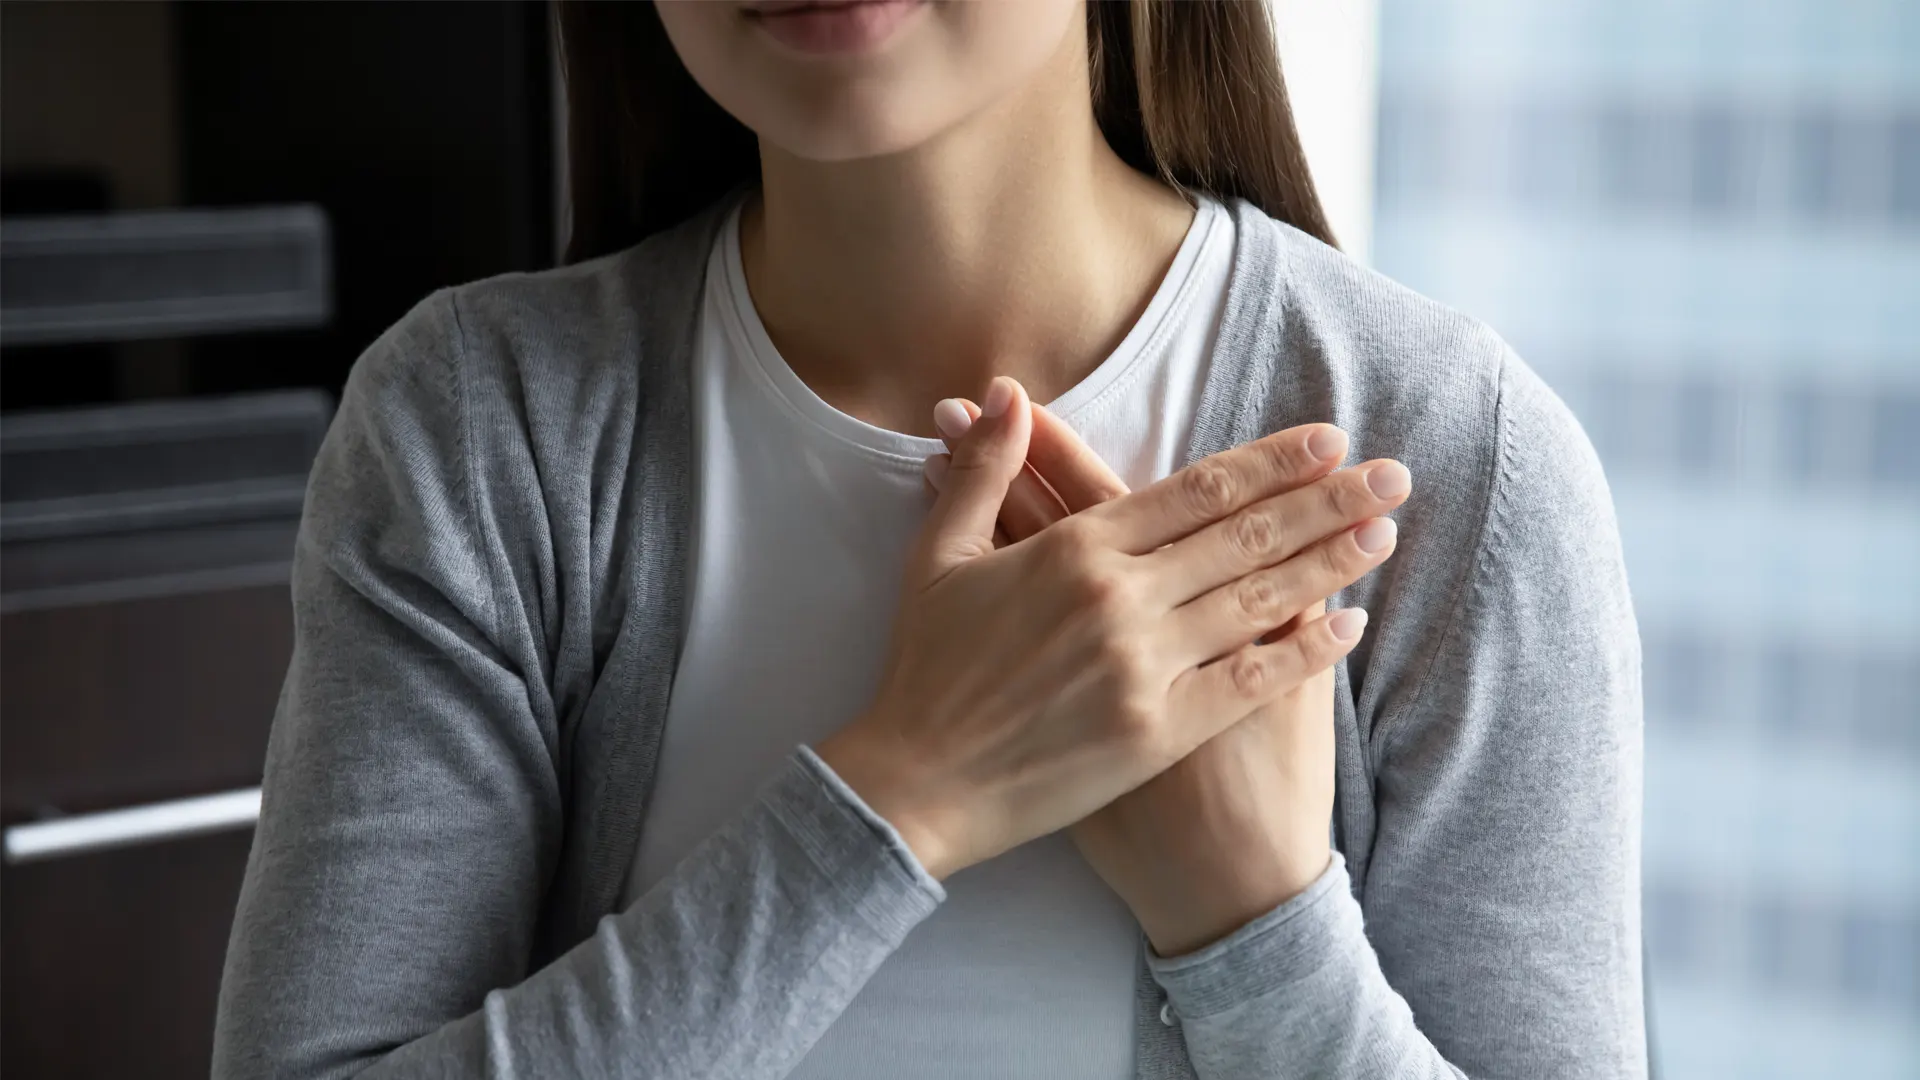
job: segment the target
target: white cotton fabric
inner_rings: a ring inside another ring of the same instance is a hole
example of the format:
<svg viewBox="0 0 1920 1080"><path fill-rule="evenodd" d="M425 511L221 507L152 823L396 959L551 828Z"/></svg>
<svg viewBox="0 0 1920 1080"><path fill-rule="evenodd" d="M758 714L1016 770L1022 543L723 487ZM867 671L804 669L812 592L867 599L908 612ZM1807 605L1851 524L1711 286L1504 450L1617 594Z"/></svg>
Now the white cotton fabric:
<svg viewBox="0 0 1920 1080"><path fill-rule="evenodd" d="M722 827L791 756L795 747L830 735L868 704L884 661L903 563L931 502L921 464L941 443L878 428L837 410L812 392L777 353L754 309L741 266L737 208L719 234L709 260L694 363L695 520L688 629L671 694L655 789L623 904L645 892L703 839ZM945 883L949 898L882 965L791 1075L796 1080L961 1080L987 1076L1020 1080L1125 1080L1134 1076L1135 975L1140 945L1135 920L1061 834L956 874ZM1093 373L1050 405L1132 487L1141 487L1183 464L1234 260L1235 221L1219 203L1200 198L1190 232L1137 324Z"/></svg>

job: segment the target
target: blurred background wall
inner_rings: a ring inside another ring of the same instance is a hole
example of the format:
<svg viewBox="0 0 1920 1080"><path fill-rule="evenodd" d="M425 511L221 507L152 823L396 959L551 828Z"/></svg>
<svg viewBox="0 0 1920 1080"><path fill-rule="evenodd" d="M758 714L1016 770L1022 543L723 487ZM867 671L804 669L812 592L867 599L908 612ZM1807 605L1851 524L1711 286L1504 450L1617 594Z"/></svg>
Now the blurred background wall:
<svg viewBox="0 0 1920 1080"><path fill-rule="evenodd" d="M267 731L292 644L286 575L307 470L353 360L381 332L436 287L551 264L555 244L554 73L545 4L526 2L356 4L8 2L0 7L0 821L7 833L0 873L0 1072L11 1078L206 1076L217 978L249 840Z"/></svg>
<svg viewBox="0 0 1920 1080"><path fill-rule="evenodd" d="M1668 1078L1833 1077L1890 1079L1920 1077L1920 3L1890 0L1381 0L1376 267L1492 324L1567 398L1600 450L1616 497L1645 648L1647 766L1644 903L1656 1037Z"/></svg>
<svg viewBox="0 0 1920 1080"><path fill-rule="evenodd" d="M1647 657L1646 915L1658 1074L1665 1077L1920 1077L1920 328L1920 6L1906 0L1272 0L1299 124L1337 232L1350 254L1497 327L1572 405L1601 450L1618 500ZM306 469L351 362L376 335L435 287L550 263L563 229L552 50L544 3L6 3L0 4L0 512L0 985L0 1071L12 1077L205 1076L213 995L246 845L267 727L291 643L284 577ZM74 306L89 289L113 303Z"/></svg>

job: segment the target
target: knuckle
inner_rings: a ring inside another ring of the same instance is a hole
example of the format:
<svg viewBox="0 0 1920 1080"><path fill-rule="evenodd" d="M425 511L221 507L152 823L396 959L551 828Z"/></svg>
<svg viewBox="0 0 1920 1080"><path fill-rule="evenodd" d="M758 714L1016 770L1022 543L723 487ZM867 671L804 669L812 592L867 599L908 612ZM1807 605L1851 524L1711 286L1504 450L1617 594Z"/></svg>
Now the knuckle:
<svg viewBox="0 0 1920 1080"><path fill-rule="evenodd" d="M1073 581L1076 602L1104 622L1117 622L1122 619L1129 600L1129 584L1122 575L1097 562L1084 562L1078 565Z"/></svg>
<svg viewBox="0 0 1920 1080"><path fill-rule="evenodd" d="M1252 562L1262 560L1276 549L1280 540L1280 529L1272 514L1255 511L1249 511L1238 515L1230 521L1226 533L1228 543L1233 555Z"/></svg>
<svg viewBox="0 0 1920 1080"><path fill-rule="evenodd" d="M993 456L991 442L970 433L948 443L948 452L954 464L959 465L964 464L977 467L981 463Z"/></svg>
<svg viewBox="0 0 1920 1080"><path fill-rule="evenodd" d="M1131 621L1139 596L1139 585L1123 559L1116 558L1111 551L1091 542L1070 539L1065 543L1068 550L1061 569L1071 603L1094 617L1101 626L1114 631L1127 628Z"/></svg>
<svg viewBox="0 0 1920 1080"><path fill-rule="evenodd" d="M1063 564L1077 567L1089 565L1095 561L1100 546L1085 518L1069 517L1050 526L1045 533L1050 552Z"/></svg>
<svg viewBox="0 0 1920 1080"><path fill-rule="evenodd" d="M1347 535L1343 534L1318 546L1317 559L1320 569L1324 575L1337 576L1346 574L1352 564L1358 560L1359 550L1356 544Z"/></svg>
<svg viewBox="0 0 1920 1080"><path fill-rule="evenodd" d="M991 553L994 548L992 541L986 538L967 536L960 537L944 537L934 548L932 553L944 566L975 559Z"/></svg>
<svg viewBox="0 0 1920 1080"><path fill-rule="evenodd" d="M976 444L964 443L949 454L949 460L943 485L950 487L957 487L970 485L980 478L989 474L995 465L995 459Z"/></svg>
<svg viewBox="0 0 1920 1080"><path fill-rule="evenodd" d="M1122 743L1150 752L1164 737L1157 711L1151 708L1143 697L1130 696L1122 699L1114 711L1112 719L1113 733Z"/></svg>
<svg viewBox="0 0 1920 1080"><path fill-rule="evenodd" d="M1077 530L1068 528L1070 519L1045 530L1040 534L1038 554L1046 571L1071 586L1076 585L1092 575L1097 560L1091 546Z"/></svg>
<svg viewBox="0 0 1920 1080"><path fill-rule="evenodd" d="M1332 662L1334 651L1331 634L1323 632L1300 632L1290 636L1284 656L1285 665L1294 672L1301 673L1316 671Z"/></svg>
<svg viewBox="0 0 1920 1080"><path fill-rule="evenodd" d="M1262 625L1271 618L1280 605L1281 597L1279 588L1269 575L1259 574L1242 579L1234 587L1233 597L1236 609L1246 623Z"/></svg>
<svg viewBox="0 0 1920 1080"><path fill-rule="evenodd" d="M1320 463L1307 446L1313 431L1311 425L1289 430L1286 438L1274 440L1276 444L1272 456L1272 464L1281 476L1292 478L1310 475L1318 469Z"/></svg>
<svg viewBox="0 0 1920 1080"><path fill-rule="evenodd" d="M1019 461L1009 453L1010 447L1004 440L970 436L962 439L950 452L949 472L956 470L963 472L996 475L1017 467Z"/></svg>
<svg viewBox="0 0 1920 1080"><path fill-rule="evenodd" d="M1342 473L1327 478L1317 485L1324 509L1330 518L1340 520L1347 517L1354 502L1352 487L1346 474Z"/></svg>
<svg viewBox="0 0 1920 1080"><path fill-rule="evenodd" d="M1180 495L1190 511L1200 518L1210 520L1224 515L1235 506L1239 486L1231 466L1214 459L1205 459L1189 467L1181 476Z"/></svg>
<svg viewBox="0 0 1920 1080"><path fill-rule="evenodd" d="M1116 632L1111 630L1101 636L1098 649L1099 661L1102 667L1118 676L1129 685L1139 680L1148 667L1148 658L1145 650L1135 635L1124 631Z"/></svg>
<svg viewBox="0 0 1920 1080"><path fill-rule="evenodd" d="M1223 661L1227 666L1226 674L1236 693L1244 697L1251 698L1260 696L1272 686L1273 674L1265 653L1257 649L1249 648L1242 650Z"/></svg>

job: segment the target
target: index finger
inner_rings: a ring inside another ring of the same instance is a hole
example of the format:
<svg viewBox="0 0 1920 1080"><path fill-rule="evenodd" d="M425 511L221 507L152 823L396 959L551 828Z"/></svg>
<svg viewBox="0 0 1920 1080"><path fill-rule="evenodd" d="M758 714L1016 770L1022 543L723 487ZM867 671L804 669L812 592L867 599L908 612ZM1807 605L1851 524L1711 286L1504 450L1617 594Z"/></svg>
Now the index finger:
<svg viewBox="0 0 1920 1080"><path fill-rule="evenodd" d="M1182 538L1253 503L1321 478L1338 466L1347 452L1348 438L1342 430L1330 424L1309 424L1288 429L1200 460L1142 490L1096 506L1085 513L1105 524L1116 545L1132 554L1145 554Z"/></svg>
<svg viewBox="0 0 1920 1080"><path fill-rule="evenodd" d="M1011 486L1001 509L1000 528L1010 542L1024 539L1063 519L1071 512L1035 466L1032 448L1038 440L1030 436L1029 459ZM965 410L971 421L977 421L981 413L980 407L967 398L956 399ZM1030 408L1035 420L1034 433L1038 435L1038 423L1043 411L1036 404ZM953 447L953 439L946 439L949 448Z"/></svg>
<svg viewBox="0 0 1920 1080"><path fill-rule="evenodd" d="M1128 493L1127 486L1066 422L1037 403L1033 405L1034 424L1028 452L1029 463L1057 494L1068 513L1077 513Z"/></svg>

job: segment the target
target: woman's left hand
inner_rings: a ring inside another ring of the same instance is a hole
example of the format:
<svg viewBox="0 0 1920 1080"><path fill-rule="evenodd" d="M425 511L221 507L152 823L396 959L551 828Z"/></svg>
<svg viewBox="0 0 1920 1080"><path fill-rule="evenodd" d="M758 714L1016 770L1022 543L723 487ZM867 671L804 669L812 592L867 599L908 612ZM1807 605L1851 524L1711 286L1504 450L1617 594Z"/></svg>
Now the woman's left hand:
<svg viewBox="0 0 1920 1080"><path fill-rule="evenodd" d="M1304 890L1328 867L1334 782L1333 673L1330 668L1221 733L1168 770L1075 826L1071 833L1083 855L1133 911L1160 956L1188 953L1224 936ZM1065 423L1036 405L1029 461L1033 475L1023 476L1003 506L1001 527L1011 541L1022 539L1066 516L1125 493L1128 489ZM1316 618L1325 607L1319 602L1296 618Z"/></svg>

